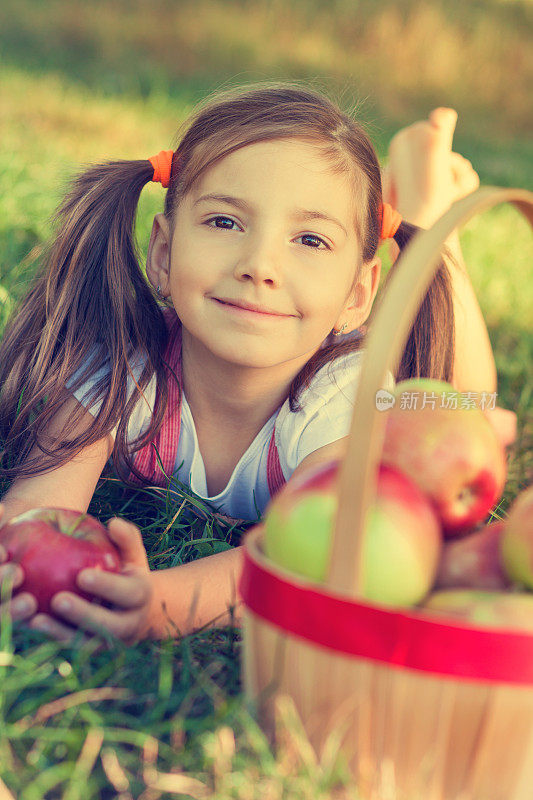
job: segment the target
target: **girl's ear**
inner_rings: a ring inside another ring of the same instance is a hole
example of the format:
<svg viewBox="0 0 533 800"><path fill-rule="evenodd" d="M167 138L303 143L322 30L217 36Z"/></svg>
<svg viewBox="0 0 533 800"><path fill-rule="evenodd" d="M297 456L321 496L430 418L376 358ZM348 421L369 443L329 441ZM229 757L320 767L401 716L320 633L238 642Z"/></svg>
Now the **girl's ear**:
<svg viewBox="0 0 533 800"><path fill-rule="evenodd" d="M347 333L360 327L367 319L371 310L379 287L381 272L381 259L377 257L372 260L362 265L360 277L346 307L343 312L339 321L338 328L347 321L348 327Z"/></svg>
<svg viewBox="0 0 533 800"><path fill-rule="evenodd" d="M154 287L160 286L162 295L170 293L170 254L171 234L169 222L163 213L158 213L154 218L147 254L146 267L147 276Z"/></svg>
<svg viewBox="0 0 533 800"><path fill-rule="evenodd" d="M379 287L382 263L380 258L376 257L373 261L363 266L364 290L364 320L366 320L370 313Z"/></svg>

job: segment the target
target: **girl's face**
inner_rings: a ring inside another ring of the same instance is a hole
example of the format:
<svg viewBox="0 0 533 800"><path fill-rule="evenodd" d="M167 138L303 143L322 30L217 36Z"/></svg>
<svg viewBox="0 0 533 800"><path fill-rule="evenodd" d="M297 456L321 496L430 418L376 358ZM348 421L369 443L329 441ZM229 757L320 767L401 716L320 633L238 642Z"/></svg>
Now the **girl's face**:
<svg viewBox="0 0 533 800"><path fill-rule="evenodd" d="M154 285L160 284L163 294L169 295L187 333L223 360L244 366L261 367L312 357L332 329L348 323L346 332L358 327L366 319L378 287L380 271L379 259L365 265L355 292L348 296L357 267L361 262L361 248L355 232L352 190L346 176L333 174L318 146L294 138L256 143L237 150L207 170L178 205L173 232L163 214L157 215L150 243L147 271ZM237 311L216 298L247 302L279 312L280 316Z"/></svg>

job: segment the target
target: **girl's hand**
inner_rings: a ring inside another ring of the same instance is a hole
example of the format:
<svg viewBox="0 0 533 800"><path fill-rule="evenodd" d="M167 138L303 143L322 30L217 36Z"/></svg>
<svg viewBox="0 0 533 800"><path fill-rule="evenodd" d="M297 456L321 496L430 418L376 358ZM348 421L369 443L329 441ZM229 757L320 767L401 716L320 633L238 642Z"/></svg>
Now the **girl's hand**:
<svg viewBox="0 0 533 800"><path fill-rule="evenodd" d="M37 614L30 623L30 627L47 633L63 641L70 641L76 636L76 627L98 634L103 628L127 644L133 644L149 635L153 588L149 566L140 531L137 526L121 518L114 518L108 522L108 533L121 555L123 566L121 573L113 573L95 569L85 569L80 572L77 579L78 586L99 599L113 604L114 608L107 608L95 602L90 602L70 592L59 592L52 599L51 603L54 613L70 624L69 626L46 614Z"/></svg>
<svg viewBox="0 0 533 800"><path fill-rule="evenodd" d="M37 602L35 597L28 593L24 592L4 603L0 603L0 617L7 609L10 613L13 621L23 621L33 616L37 609ZM7 553L4 547L0 544L0 600L3 585L11 585L12 591L21 585L24 579L24 574L22 568L18 565L7 562ZM2 519L4 512L4 505L0 503L0 527L2 527Z"/></svg>
<svg viewBox="0 0 533 800"><path fill-rule="evenodd" d="M456 201L479 188L479 177L469 161L459 154L452 151L453 137L457 120L457 113L454 109L441 107L433 110L427 120L419 121L399 131L392 139L389 146L389 163L383 175L383 198L401 213L406 221L428 229Z"/></svg>
<svg viewBox="0 0 533 800"><path fill-rule="evenodd" d="M0 620L3 613L8 610L14 623L26 620L30 618L36 613L37 607L37 602L34 596L26 592L22 592L5 602L0 604ZM22 568L18 565L13 563L7 562L7 554L5 548L0 545L0 593L5 585L11 585L12 591L21 585L24 579L24 574Z"/></svg>

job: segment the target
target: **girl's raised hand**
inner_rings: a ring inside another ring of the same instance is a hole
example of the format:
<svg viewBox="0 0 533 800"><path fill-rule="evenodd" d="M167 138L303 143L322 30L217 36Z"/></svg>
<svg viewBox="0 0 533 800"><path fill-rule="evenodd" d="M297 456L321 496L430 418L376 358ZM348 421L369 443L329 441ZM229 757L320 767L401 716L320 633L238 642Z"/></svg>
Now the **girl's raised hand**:
<svg viewBox="0 0 533 800"><path fill-rule="evenodd" d="M37 614L30 623L30 627L47 633L63 641L70 641L76 636L76 627L97 634L104 629L127 644L133 644L149 635L153 590L151 575L140 531L137 526L121 518L114 518L108 522L108 533L121 555L123 566L121 573L113 573L95 569L85 569L79 573L77 581L80 588L95 596L97 600L106 601L112 604L110 608L86 600L70 592L58 592L51 601L54 613L70 624L66 625L45 614Z"/></svg>
<svg viewBox="0 0 533 800"><path fill-rule="evenodd" d="M389 146L389 161L383 175L383 199L397 209L405 220L428 229L455 201L479 188L479 177L469 161L459 154L452 151L453 138L457 120L457 113L454 109L441 107L433 110L426 120L419 121L399 131L392 139Z"/></svg>

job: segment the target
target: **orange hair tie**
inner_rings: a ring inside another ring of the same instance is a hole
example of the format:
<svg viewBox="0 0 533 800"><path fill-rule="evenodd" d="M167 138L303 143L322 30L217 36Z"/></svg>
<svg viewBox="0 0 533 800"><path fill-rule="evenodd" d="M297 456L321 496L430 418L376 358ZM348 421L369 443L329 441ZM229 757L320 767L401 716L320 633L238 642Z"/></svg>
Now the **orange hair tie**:
<svg viewBox="0 0 533 800"><path fill-rule="evenodd" d="M398 211L397 211L389 204L385 202L382 205L381 239L384 240L393 237L402 221L402 218Z"/></svg>
<svg viewBox="0 0 533 800"><path fill-rule="evenodd" d="M162 186L166 188L168 187L170 180L173 152L171 149L166 151L161 151L156 155L148 159L154 168L154 173L152 179L155 182L161 182Z"/></svg>

